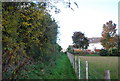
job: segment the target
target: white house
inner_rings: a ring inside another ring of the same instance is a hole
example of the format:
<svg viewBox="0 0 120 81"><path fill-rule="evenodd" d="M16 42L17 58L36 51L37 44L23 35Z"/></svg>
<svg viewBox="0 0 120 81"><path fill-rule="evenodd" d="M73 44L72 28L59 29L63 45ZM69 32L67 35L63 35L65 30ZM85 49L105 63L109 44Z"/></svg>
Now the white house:
<svg viewBox="0 0 120 81"><path fill-rule="evenodd" d="M89 50L94 51L96 49L100 49L104 47L102 46L100 41L101 39L101 37L94 37L92 38L88 38L89 40L89 45L88 49L91 49Z"/></svg>

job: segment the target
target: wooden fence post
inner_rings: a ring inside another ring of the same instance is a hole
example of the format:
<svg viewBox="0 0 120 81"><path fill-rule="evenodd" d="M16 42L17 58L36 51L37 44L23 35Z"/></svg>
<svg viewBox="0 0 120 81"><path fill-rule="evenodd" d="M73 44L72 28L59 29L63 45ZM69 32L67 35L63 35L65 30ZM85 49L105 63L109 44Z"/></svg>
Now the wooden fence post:
<svg viewBox="0 0 120 81"><path fill-rule="evenodd" d="M88 61L86 61L86 80L88 81Z"/></svg>
<svg viewBox="0 0 120 81"><path fill-rule="evenodd" d="M77 62L77 56L75 56L75 71L77 75L77 65L76 60Z"/></svg>
<svg viewBox="0 0 120 81"><path fill-rule="evenodd" d="M79 80L80 78L80 57L78 57L78 61L79 71Z"/></svg>
<svg viewBox="0 0 120 81"><path fill-rule="evenodd" d="M106 70L105 73L105 78L104 76L105 81L110 81L110 70Z"/></svg>
<svg viewBox="0 0 120 81"><path fill-rule="evenodd" d="M75 56L73 56L73 67L75 70Z"/></svg>
<svg viewBox="0 0 120 81"><path fill-rule="evenodd" d="M74 70L76 74L76 56L74 54Z"/></svg>

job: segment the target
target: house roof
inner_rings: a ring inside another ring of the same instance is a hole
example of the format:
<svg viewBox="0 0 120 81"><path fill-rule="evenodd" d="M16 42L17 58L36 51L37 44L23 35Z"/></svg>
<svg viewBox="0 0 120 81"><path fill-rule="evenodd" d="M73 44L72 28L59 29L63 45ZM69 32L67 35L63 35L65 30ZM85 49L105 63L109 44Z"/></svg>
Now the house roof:
<svg viewBox="0 0 120 81"><path fill-rule="evenodd" d="M99 43L101 39L101 37L94 37L92 38L88 38L90 44L91 43Z"/></svg>

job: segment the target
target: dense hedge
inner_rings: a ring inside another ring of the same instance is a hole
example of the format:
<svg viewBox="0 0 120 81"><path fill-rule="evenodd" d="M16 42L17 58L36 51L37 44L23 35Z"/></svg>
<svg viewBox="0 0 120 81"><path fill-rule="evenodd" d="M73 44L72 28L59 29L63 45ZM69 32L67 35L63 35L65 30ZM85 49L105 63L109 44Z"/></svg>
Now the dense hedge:
<svg viewBox="0 0 120 81"><path fill-rule="evenodd" d="M112 56L120 56L120 53L118 49L116 48L108 50L111 57Z"/></svg>
<svg viewBox="0 0 120 81"><path fill-rule="evenodd" d="M118 49L117 48L113 48L108 50L104 49L101 49L99 55L104 56L120 56L120 53Z"/></svg>
<svg viewBox="0 0 120 81"><path fill-rule="evenodd" d="M36 63L38 61L43 62L41 63L52 62L51 60L55 60L56 57L61 49L61 47L56 43L58 30L58 26L56 22L50 15L47 11L45 3L41 2L36 4L31 2L3 2L2 5L2 40L3 62L3 78L11 79L16 78L20 75L20 71L26 68L24 66Z"/></svg>
<svg viewBox="0 0 120 81"><path fill-rule="evenodd" d="M107 50L103 49L101 49L99 53L101 56L109 56L109 54Z"/></svg>

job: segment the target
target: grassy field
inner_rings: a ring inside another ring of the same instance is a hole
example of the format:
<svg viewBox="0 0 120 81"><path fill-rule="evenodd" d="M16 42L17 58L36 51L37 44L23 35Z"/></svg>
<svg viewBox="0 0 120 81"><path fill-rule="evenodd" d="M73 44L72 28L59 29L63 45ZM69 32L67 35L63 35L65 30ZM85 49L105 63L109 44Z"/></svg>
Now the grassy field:
<svg viewBox="0 0 120 81"><path fill-rule="evenodd" d="M104 76L104 71L106 70L110 70L110 73L111 79L118 79L118 57L108 57L94 56L90 57L92 56L80 56L81 60L82 63L85 64L85 61L88 61L89 65L89 72L90 78L95 79L96 79L97 76L97 79L102 79L102 76L105 77ZM92 70L94 70L98 73L96 73ZM94 75L93 77L91 74L91 73ZM101 76L99 75L103 75ZM85 71L85 68L84 69Z"/></svg>
<svg viewBox="0 0 120 81"><path fill-rule="evenodd" d="M95 54L74 54L77 56L99 56L101 55Z"/></svg>
<svg viewBox="0 0 120 81"><path fill-rule="evenodd" d="M101 56L97 54L86 54L88 55L84 55L87 56Z"/></svg>

